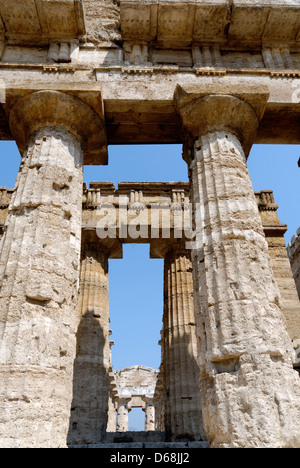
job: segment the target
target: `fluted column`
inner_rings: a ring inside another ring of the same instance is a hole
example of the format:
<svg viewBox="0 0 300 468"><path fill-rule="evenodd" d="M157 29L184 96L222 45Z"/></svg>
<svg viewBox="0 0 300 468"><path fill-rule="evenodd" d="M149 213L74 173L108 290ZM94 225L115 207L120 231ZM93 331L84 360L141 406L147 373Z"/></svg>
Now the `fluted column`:
<svg viewBox="0 0 300 468"><path fill-rule="evenodd" d="M110 334L109 325L109 278L108 259L112 256L122 258L122 245L116 240L109 247L104 240L98 239L94 231L83 231L79 303L78 304L79 324L77 332L77 350L74 366L73 395L68 444L96 444L101 442L105 437L108 419L109 394L110 390L109 374L111 367L111 355L109 338Z"/></svg>
<svg viewBox="0 0 300 468"><path fill-rule="evenodd" d="M145 403L145 409L142 410L145 412L145 431L147 432L151 431L155 431L155 407L154 398L152 397L144 396L142 398Z"/></svg>
<svg viewBox="0 0 300 468"><path fill-rule="evenodd" d="M71 407L73 366L76 351L77 305L81 235L83 158L89 131L82 129L82 121L91 122L98 118L92 109L77 98L57 92L41 92L30 94L16 103L10 113L10 126L24 152L14 194L9 209L2 246L0 262L0 447L65 447Z"/></svg>
<svg viewBox="0 0 300 468"><path fill-rule="evenodd" d="M161 339L164 374L165 429L170 440L203 440L204 436L201 421L202 417L199 378L199 370L197 360L197 350L196 331L194 313L192 267L190 252L186 250L184 242L167 241L161 248L161 252L164 258L164 307L162 341Z"/></svg>
<svg viewBox="0 0 300 468"><path fill-rule="evenodd" d="M129 422L128 417L131 410L128 406L130 399L119 398L118 400L117 407L117 424L116 428L117 432L128 432L129 426Z"/></svg>
<svg viewBox="0 0 300 468"><path fill-rule="evenodd" d="M298 374L293 369L293 352L280 305L280 297L273 275L266 241L246 164L245 154L250 150L266 96L263 90L253 89L248 93L239 88L234 96L225 88L211 91L210 97L204 89L179 88L176 92L176 103L186 129L189 133L191 148L188 159L191 175L194 221L197 237L192 253L193 261L195 302L201 376L201 388L203 421L207 436L213 447L279 447L300 446L300 383Z"/></svg>

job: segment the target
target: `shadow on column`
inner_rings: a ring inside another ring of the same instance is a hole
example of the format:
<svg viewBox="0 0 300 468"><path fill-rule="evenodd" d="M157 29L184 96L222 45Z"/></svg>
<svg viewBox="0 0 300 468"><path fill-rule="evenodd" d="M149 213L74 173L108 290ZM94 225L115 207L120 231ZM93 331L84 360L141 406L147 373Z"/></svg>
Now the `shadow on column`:
<svg viewBox="0 0 300 468"><path fill-rule="evenodd" d="M168 356L174 364L168 371L164 373L164 414L165 428L167 441L207 441L204 431L201 406L200 383L200 373L197 361L192 351L194 345L192 342L195 336L194 325L190 324L184 327L185 331L181 328L181 337L179 328L177 328L177 336L175 336L176 331L166 337L165 348L165 358Z"/></svg>
<svg viewBox="0 0 300 468"><path fill-rule="evenodd" d="M108 367L104 357L104 352L106 341L110 338L105 336L99 320L95 315L93 310L88 310L82 317L77 332L77 349L76 358L74 362L73 395L69 429L67 441L68 445L85 444L95 444L99 443L105 439L108 415L109 383Z"/></svg>

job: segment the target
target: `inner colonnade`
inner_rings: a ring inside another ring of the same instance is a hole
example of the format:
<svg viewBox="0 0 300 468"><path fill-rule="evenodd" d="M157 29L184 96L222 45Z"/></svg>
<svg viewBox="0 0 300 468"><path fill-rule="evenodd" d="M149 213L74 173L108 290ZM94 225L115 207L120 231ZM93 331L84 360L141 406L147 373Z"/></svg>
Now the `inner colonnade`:
<svg viewBox="0 0 300 468"><path fill-rule="evenodd" d="M133 407L142 407L146 414L145 430L165 432L168 440L207 440L202 425L201 398L196 326L193 296L193 267L191 259L192 238L191 227L190 183L120 183L117 191L110 182L92 182L89 188L84 184L83 199L83 228L81 278L78 311L83 324L89 316L89 326L85 327L87 334L79 334L77 361L83 353L82 370L74 374L74 396L79 395L80 402L73 402L72 420L76 421L75 428L69 433L70 443L99 443L99 426L102 420L102 440L112 440L114 432L128 432L128 415ZM163 327L161 334L162 361L159 371L138 366L118 371L112 369L109 334L108 258L122 258L122 243L147 242L150 246L150 258L164 258L164 300ZM264 232L275 278L279 287L289 332L296 352L299 345L297 327L299 301L285 246L284 234L287 226L280 223L272 191L263 191L254 193ZM81 427L82 413L88 419L88 407L91 419L96 418L94 435L91 430L91 420L86 425L86 434ZM97 396L99 408L103 411L101 417L90 404L91 398L96 398L98 388L104 390ZM87 360L94 361L95 356L102 357L98 363L98 371L87 368ZM89 352L82 352L81 340L89 344ZM91 388L91 375L100 375ZM80 385L76 389L76 379Z"/></svg>
<svg viewBox="0 0 300 468"><path fill-rule="evenodd" d="M142 405L147 415L147 429L165 433L166 441L199 440L211 448L252 447L300 447L300 379L296 368L300 344L299 300L282 237L286 227L279 222L272 192L254 193L247 167L247 158L254 143L300 143L299 104L297 96L300 72L300 9L294 0L254 2L240 0L209 2L202 0L96 2L92 0L43 0L0 3L0 71L1 89L0 138L15 140L23 158L14 191L2 190L3 202L0 259L0 447L61 447L102 443L113 428L114 411L118 410L118 430L126 430L126 415L132 405ZM164 304L161 367L149 384L142 383L147 370L137 369L119 374L112 370L109 339L108 258L122 258L122 242L140 242L150 243L150 257L164 259ZM108 163L108 144L181 143L189 172L190 184L120 184L117 191L109 182L83 187L83 165ZM154 215L158 211L166 213L167 225Z"/></svg>

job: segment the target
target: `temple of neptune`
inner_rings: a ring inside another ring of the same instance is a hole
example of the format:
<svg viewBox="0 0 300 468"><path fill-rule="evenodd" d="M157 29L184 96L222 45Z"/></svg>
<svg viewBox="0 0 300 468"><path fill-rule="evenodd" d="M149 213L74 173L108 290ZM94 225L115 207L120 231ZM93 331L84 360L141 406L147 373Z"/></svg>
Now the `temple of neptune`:
<svg viewBox="0 0 300 468"><path fill-rule="evenodd" d="M150 442L217 448L300 448L300 232L296 233L286 251L284 235L288 227L278 218L276 201L270 189L254 193L246 161L254 144L300 144L300 1L296 0L10 0L0 0L0 140L14 140L20 152L20 168L14 189L0 188L0 448L26 448L104 447L106 443L144 438ZM164 301L162 305L161 364L158 370L138 365L115 371L112 366L109 315L109 259L122 259L122 244L143 242L150 245L150 257L164 259ZM108 145L138 144L181 144L190 182L123 182L116 188L111 182L82 183L84 165L109 165ZM132 408L142 408L145 413L145 432L128 433L128 416Z"/></svg>

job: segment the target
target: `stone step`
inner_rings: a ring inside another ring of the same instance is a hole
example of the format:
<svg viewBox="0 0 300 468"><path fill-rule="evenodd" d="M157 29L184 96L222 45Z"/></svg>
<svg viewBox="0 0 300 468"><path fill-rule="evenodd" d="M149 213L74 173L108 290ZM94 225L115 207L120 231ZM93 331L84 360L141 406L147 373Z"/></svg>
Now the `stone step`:
<svg viewBox="0 0 300 468"><path fill-rule="evenodd" d="M105 443L121 443L142 442L166 442L166 433L159 431L129 431L127 432L110 432L106 433Z"/></svg>
<svg viewBox="0 0 300 468"><path fill-rule="evenodd" d="M209 442L199 441L197 442L140 442L118 443L111 443L79 445L73 445L68 447L70 448L103 449L116 449L120 450L127 449L157 449L161 450L168 449L190 449L195 448L199 449L205 448L209 448Z"/></svg>

